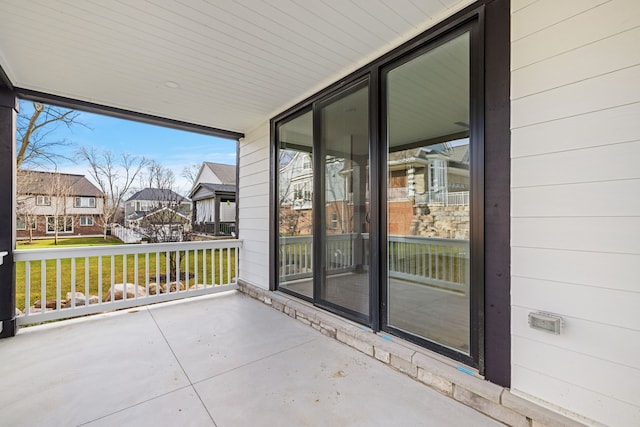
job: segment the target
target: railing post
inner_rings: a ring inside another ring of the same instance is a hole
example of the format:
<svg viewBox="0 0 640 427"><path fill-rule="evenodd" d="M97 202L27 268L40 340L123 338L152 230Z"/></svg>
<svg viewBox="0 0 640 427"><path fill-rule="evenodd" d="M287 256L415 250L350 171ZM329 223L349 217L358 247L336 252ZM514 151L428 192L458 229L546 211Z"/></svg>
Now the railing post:
<svg viewBox="0 0 640 427"><path fill-rule="evenodd" d="M15 176L15 135L16 117L18 110L18 100L13 91L2 87L2 83L0 80L0 180L1 184L0 189L0 252L6 252L0 264L0 338L13 337L17 331L15 308L16 291L15 286L15 266L13 260L13 253L15 246L15 219L14 210L16 189Z"/></svg>

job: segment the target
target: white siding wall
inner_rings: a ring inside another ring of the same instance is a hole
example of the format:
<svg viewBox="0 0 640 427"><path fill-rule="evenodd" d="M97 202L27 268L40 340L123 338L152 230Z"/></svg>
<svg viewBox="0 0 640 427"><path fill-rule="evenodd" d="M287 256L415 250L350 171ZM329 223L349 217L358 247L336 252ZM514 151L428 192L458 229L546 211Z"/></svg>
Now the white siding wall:
<svg viewBox="0 0 640 427"><path fill-rule="evenodd" d="M202 183L223 184L220 180L208 167L204 166L201 173L198 177L195 183L194 188L198 183Z"/></svg>
<svg viewBox="0 0 640 427"><path fill-rule="evenodd" d="M244 139L240 141L239 176L239 226L240 238L244 241L240 263L240 279L268 290L269 284L269 140L269 123L265 122L253 131L247 133Z"/></svg>
<svg viewBox="0 0 640 427"><path fill-rule="evenodd" d="M544 402L558 410L580 415L595 423L624 426L638 425L640 417L640 2L636 0L512 0L512 302L512 388L515 392ZM561 314L565 322L562 334L557 336L533 330L527 326L527 313L539 310Z"/></svg>

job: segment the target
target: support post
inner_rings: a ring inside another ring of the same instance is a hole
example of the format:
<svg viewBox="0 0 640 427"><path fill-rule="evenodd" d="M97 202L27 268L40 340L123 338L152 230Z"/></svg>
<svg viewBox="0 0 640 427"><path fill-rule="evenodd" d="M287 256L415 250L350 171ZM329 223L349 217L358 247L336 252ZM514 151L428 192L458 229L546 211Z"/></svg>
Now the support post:
<svg viewBox="0 0 640 427"><path fill-rule="evenodd" d="M14 210L16 189L15 156L15 133L16 117L19 107L18 100L13 91L0 87L0 220L0 253L6 252L0 263L0 338L12 337L16 334L17 328L15 310L16 303L15 280L15 268L13 260L13 254L15 247L15 215Z"/></svg>
<svg viewBox="0 0 640 427"><path fill-rule="evenodd" d="M214 235L219 237L220 233L220 195L215 192L214 193Z"/></svg>

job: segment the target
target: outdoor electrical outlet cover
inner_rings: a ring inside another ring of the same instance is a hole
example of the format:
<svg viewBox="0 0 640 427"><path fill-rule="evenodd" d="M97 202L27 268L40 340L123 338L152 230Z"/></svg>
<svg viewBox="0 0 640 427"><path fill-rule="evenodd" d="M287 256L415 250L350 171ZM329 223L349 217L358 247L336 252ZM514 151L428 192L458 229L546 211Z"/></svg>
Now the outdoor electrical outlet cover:
<svg viewBox="0 0 640 427"><path fill-rule="evenodd" d="M528 322L530 327L534 329L543 331L551 333L558 335L561 333L561 329L563 320L560 316L554 314L542 312L536 312L534 313L529 313L528 318Z"/></svg>

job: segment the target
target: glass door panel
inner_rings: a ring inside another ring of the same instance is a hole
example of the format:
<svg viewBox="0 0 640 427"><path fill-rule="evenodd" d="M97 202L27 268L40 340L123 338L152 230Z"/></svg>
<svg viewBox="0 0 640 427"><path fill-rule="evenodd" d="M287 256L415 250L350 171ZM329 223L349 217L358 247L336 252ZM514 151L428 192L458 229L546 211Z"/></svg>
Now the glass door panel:
<svg viewBox="0 0 640 427"><path fill-rule="evenodd" d="M470 194L471 136L469 131L470 113L470 33L464 33L446 42L411 58L386 73L387 182L387 301L386 324L393 329L447 347L464 354L470 354Z"/></svg>
<svg viewBox="0 0 640 427"><path fill-rule="evenodd" d="M278 225L279 229L278 260L278 287L311 299L313 295L313 188L314 183L313 154L312 112L310 111L278 126L279 157L278 162L279 171L278 184Z"/></svg>
<svg viewBox="0 0 640 427"><path fill-rule="evenodd" d="M322 104L320 108L320 140L322 168L322 198L321 227L323 258L323 273L319 284L318 297L319 303L332 306L360 318L369 318L369 131L369 115L368 86L362 84L347 93Z"/></svg>

